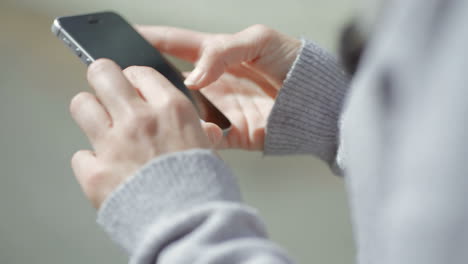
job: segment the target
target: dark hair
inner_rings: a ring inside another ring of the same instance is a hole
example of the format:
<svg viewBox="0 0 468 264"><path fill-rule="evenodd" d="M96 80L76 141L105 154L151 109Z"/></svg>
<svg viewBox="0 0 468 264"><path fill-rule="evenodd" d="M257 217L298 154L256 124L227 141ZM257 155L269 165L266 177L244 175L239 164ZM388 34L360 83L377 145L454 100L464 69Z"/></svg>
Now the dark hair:
<svg viewBox="0 0 468 264"><path fill-rule="evenodd" d="M339 53L341 62L344 67L349 74L352 75L356 72L360 62L361 56L365 47L365 38L359 29L355 19L353 20L345 26L342 31L339 42Z"/></svg>

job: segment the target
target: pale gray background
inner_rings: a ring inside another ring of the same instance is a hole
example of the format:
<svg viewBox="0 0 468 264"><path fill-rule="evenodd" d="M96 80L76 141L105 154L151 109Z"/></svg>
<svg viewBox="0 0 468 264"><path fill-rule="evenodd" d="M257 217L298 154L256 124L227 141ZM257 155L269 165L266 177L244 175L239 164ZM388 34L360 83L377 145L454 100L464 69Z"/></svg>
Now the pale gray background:
<svg viewBox="0 0 468 264"><path fill-rule="evenodd" d="M126 258L95 224L95 211L84 198L71 172L68 161L74 151L88 147L88 143L68 115L68 104L73 95L88 88L85 79L85 66L50 33L50 24L55 16L102 10L114 10L120 12L133 23L166 24L213 32L234 32L256 23L263 23L294 36L307 36L333 51L338 30L342 24L353 13L352 0L296 0L282 1L262 0L256 1L238 0L234 1L212 0L133 1L89 0L74 1L68 0L0 0L0 98L0 263L34 263L38 264L65 263L126 263ZM269 228L272 238L288 250L298 263L352 263L354 252L345 193L342 180L332 175L324 164L312 157L262 157L260 153L249 153L238 151L228 151L221 154L238 174L246 201L260 210Z"/></svg>

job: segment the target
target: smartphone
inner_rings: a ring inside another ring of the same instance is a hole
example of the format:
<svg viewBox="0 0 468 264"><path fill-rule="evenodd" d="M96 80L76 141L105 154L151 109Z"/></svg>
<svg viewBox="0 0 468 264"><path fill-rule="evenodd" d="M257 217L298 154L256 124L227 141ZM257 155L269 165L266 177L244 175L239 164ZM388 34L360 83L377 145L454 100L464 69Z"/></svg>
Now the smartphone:
<svg viewBox="0 0 468 264"><path fill-rule="evenodd" d="M231 123L228 118L207 99L201 92L188 89L184 84L184 77L163 55L148 42L121 16L113 12L101 12L74 16L59 17L54 20L52 27L52 32L60 39L87 65L100 58L107 58L113 60L123 69L135 65L152 67L163 75L177 88L182 92L191 100L198 112L201 119L206 122L210 122L217 125L222 129L224 134L228 133L231 127Z"/></svg>

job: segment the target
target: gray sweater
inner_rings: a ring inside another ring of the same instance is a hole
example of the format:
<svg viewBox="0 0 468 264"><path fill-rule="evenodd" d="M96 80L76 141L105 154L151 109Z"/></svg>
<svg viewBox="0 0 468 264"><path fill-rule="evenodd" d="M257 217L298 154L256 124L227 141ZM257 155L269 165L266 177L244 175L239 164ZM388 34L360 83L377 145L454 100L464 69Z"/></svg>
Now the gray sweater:
<svg viewBox="0 0 468 264"><path fill-rule="evenodd" d="M468 81L467 66L468 28L466 24L468 1L458 0L397 0L387 5L385 15L380 18L356 75L350 82L333 57L312 43L306 40L281 90L269 118L265 147L265 155L310 154L318 156L333 167L336 159L343 170L349 195L356 240L357 262L362 264L375 263L409 264L468 263L468 232L465 227L468 216L468 207L464 201L468 187L467 167L468 161L466 137L468 126ZM107 231L111 238L128 252L132 263L146 264L215 263L294 263L284 251L268 239L264 226L256 211L242 202L235 178L225 163L209 150L196 149L155 158L109 196L98 213L98 222Z"/></svg>

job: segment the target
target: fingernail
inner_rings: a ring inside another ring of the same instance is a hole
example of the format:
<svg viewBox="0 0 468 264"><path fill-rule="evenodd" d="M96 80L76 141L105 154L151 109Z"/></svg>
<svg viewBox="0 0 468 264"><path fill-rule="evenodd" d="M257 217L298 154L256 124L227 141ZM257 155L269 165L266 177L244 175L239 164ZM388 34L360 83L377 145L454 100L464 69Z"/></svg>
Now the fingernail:
<svg viewBox="0 0 468 264"><path fill-rule="evenodd" d="M204 76L205 74L203 71L198 68L196 68L186 79L184 82L185 85L188 86L192 86L197 85Z"/></svg>

